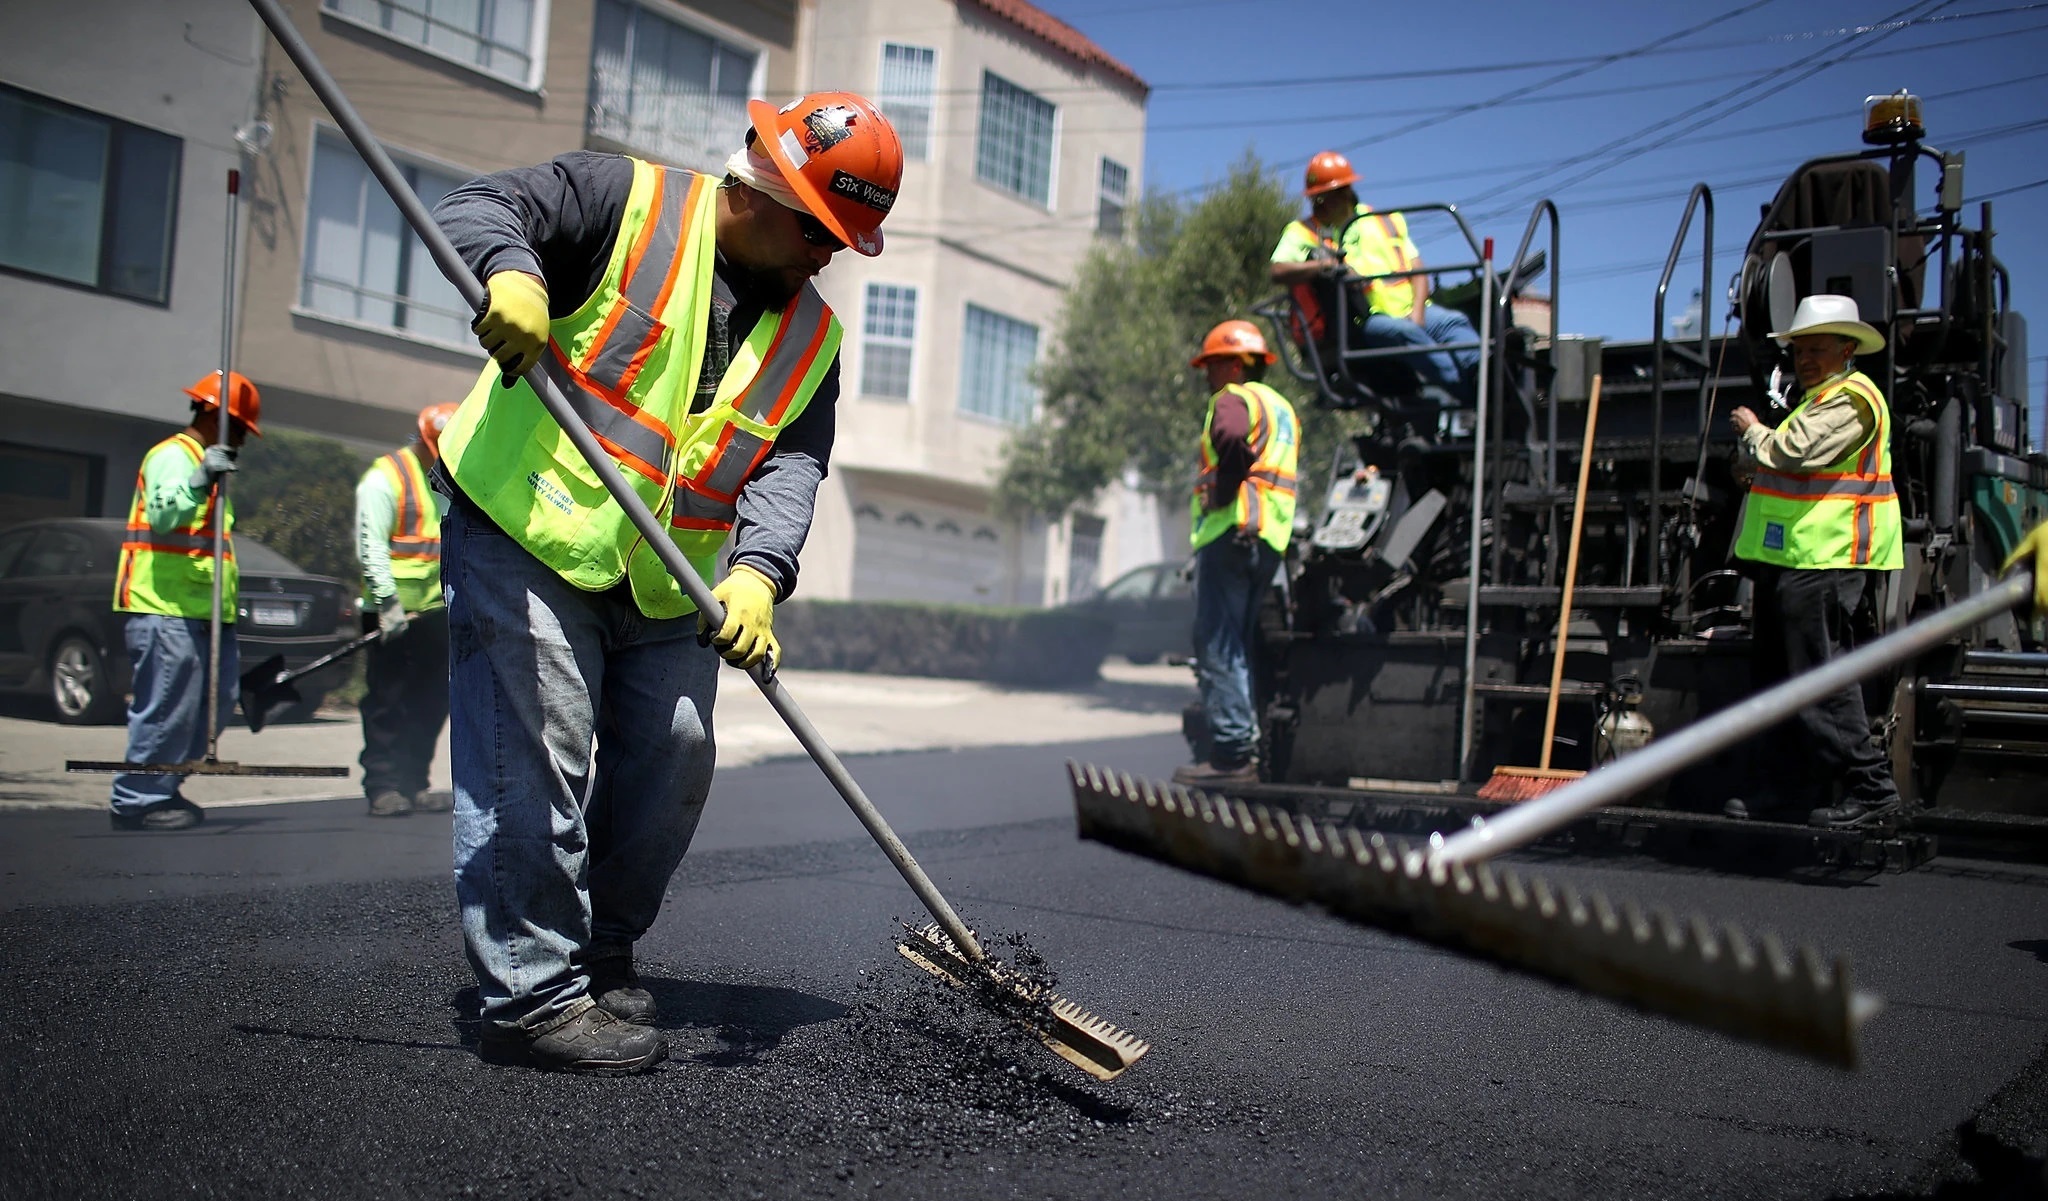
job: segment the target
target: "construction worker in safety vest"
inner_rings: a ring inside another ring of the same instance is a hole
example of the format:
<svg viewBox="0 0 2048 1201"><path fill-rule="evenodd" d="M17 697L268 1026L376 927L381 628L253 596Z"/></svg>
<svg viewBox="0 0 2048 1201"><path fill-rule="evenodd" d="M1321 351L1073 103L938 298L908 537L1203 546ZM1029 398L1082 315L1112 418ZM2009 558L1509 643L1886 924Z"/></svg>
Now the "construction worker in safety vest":
<svg viewBox="0 0 2048 1201"><path fill-rule="evenodd" d="M619 155L581 152L471 181L445 196L435 215L489 293L475 326L492 363L441 435L437 482L453 499L442 526L443 584L449 606L457 896L484 1023L479 1053L494 1061L609 1075L646 1070L667 1053L652 997L635 976L633 945L651 926L705 804L713 769L712 714L720 657L743 668L780 657L772 629L774 604L790 596L833 441L842 326L810 281L844 248L876 256L901 177L902 149L894 128L866 98L826 91L777 107L753 100L745 143L727 160L722 179ZM728 574L712 589L727 611L722 626L705 630L691 603L520 376L536 364L552 377L628 482L707 582L730 541Z"/></svg>
<svg viewBox="0 0 2048 1201"><path fill-rule="evenodd" d="M1257 781L1258 727L1253 684L1254 635L1260 603L1274 580L1294 526L1298 425L1292 404L1261 380L1275 358L1259 331L1248 321L1228 320L1211 329L1190 365L1204 371L1210 391L1190 509L1196 597L1194 637L1198 683L1208 731L1209 757L1175 771L1179 783L1211 786Z"/></svg>
<svg viewBox="0 0 2048 1201"><path fill-rule="evenodd" d="M1314 155L1306 167L1304 193L1312 208L1309 218L1289 223L1271 255L1270 279L1291 289L1309 329L1302 331L1308 340L1335 340L1336 332L1321 329L1331 315L1323 312L1317 285L1330 279L1353 289L1353 344L1372 349L1408 348L1415 353L1389 358L1390 370L1413 375L1422 396L1442 409L1472 405L1479 354L1477 333L1463 313L1429 303L1430 281L1401 212L1380 214L1359 200L1354 187L1360 177L1344 155L1329 150ZM1454 351L1423 349L1447 345L1466 346ZM1356 287L1360 277L1364 278L1362 305Z"/></svg>
<svg viewBox="0 0 2048 1201"><path fill-rule="evenodd" d="M380 817L404 816L414 811L445 811L453 806L446 793L436 795L429 789L429 774L436 745L448 714L448 626L441 585L441 517L448 499L430 487L427 474L438 458L439 438L458 405L447 403L426 407L417 416L417 438L375 461L356 489L356 545L364 579L363 629L381 631L381 638L366 648L366 691L360 706L364 743L360 759L369 814Z"/></svg>
<svg viewBox="0 0 2048 1201"><path fill-rule="evenodd" d="M1885 336L1861 319L1852 297L1816 294L1800 302L1789 328L1769 336L1790 345L1802 399L1774 430L1744 406L1730 414L1752 477L1736 543L1735 556L1751 564L1754 582L1753 687L1760 690L1848 652L1857 611L1876 599L1880 573L1903 567L1902 523L1891 472L1891 430L1887 401L1874 383L1854 367L1854 356L1882 350ZM1859 685L1850 685L1806 708L1777 731L1765 756L1777 795L1769 788L1727 806L1730 816L1805 816L1813 825L1848 828L1878 825L1895 819L1901 804L1885 750L1875 741ZM1838 803L1820 795L1832 782L1843 788Z"/></svg>
<svg viewBox="0 0 2048 1201"><path fill-rule="evenodd" d="M223 726L234 712L239 663L234 629L239 579L231 539L233 512L218 483L236 468L235 453L250 432L260 435L260 395L241 373L229 372L229 423L227 445L219 446L220 374L205 375L183 391L192 400L189 426L146 452L139 470L117 571L112 608L128 615L123 634L132 669L126 763L191 763L205 757L214 731L207 730L207 696L214 602L216 516L222 528L220 618L224 626L216 672L218 720ZM182 774L126 773L113 777L110 806L114 829L161 831L191 828L205 819L203 810L181 794Z"/></svg>

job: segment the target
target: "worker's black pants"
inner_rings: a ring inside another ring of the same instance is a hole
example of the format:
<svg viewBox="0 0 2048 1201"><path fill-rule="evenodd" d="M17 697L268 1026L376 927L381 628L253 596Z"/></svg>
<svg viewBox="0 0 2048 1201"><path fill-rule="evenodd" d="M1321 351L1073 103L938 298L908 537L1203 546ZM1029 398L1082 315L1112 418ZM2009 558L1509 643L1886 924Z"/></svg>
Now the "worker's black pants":
<svg viewBox="0 0 2048 1201"><path fill-rule="evenodd" d="M411 797L428 789L430 763L449 712L448 621L446 609L436 607L412 618L397 639L372 643L366 649L367 690L360 707L365 745L360 758L366 797L389 789ZM362 621L366 632L377 627L376 612L366 610Z"/></svg>
<svg viewBox="0 0 2048 1201"><path fill-rule="evenodd" d="M1840 782L1845 800L1879 804L1898 799L1888 760L1873 737L1860 686L1852 683L1805 708L1767 734L1760 762L1779 803L1827 804L1827 785ZM1752 679L1757 692L1847 653L1852 647L1852 621L1867 592L1877 584L1876 573L1860 569L1794 570L1761 565L1756 576Z"/></svg>

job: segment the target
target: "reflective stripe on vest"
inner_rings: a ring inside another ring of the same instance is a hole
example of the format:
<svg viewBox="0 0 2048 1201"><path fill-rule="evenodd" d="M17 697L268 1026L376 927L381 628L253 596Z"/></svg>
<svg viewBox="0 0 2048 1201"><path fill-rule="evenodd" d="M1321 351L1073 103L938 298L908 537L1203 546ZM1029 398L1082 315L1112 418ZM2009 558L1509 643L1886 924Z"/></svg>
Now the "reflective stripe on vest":
<svg viewBox="0 0 2048 1201"><path fill-rule="evenodd" d="M371 468L390 486L396 502L392 527L388 539L391 573L401 605L410 612L423 612L444 605L440 577L441 540L439 511L426 479L424 468L410 445L380 458Z"/></svg>
<svg viewBox="0 0 2048 1201"><path fill-rule="evenodd" d="M1873 432L1839 463L1815 473L1759 470L1751 483L1736 546L1737 557L1797 569L1865 568L1890 569L1903 566L1902 523L1890 461L1888 408L1873 383L1860 373L1851 373L1814 391L1787 419L1846 392L1861 400L1873 417Z"/></svg>
<svg viewBox="0 0 2048 1201"><path fill-rule="evenodd" d="M148 459L175 446L196 469L204 454L199 442L182 431L152 448L138 472L120 555L112 607L117 611L197 618L210 617L213 604L214 536L212 526L220 500L218 490L211 490L206 501L188 524L171 531L156 531L148 523L146 469ZM226 624L235 621L239 577L232 544L233 509L230 501L226 510L228 536L223 541L222 617Z"/></svg>
<svg viewBox="0 0 2048 1201"><path fill-rule="evenodd" d="M652 314L663 311L685 257L681 254L688 217L699 197L699 189L715 187L706 176L660 169L655 175L652 214L631 246L616 300L607 309L595 340L572 356L554 339L542 364L584 423L621 465L664 487L669 483L664 469L674 449L674 434L669 425L634 402L629 393L664 331Z"/></svg>
<svg viewBox="0 0 2048 1201"><path fill-rule="evenodd" d="M1207 503L1218 473L1217 458L1211 436L1217 396L1212 396L1199 451L1200 466L1191 500L1191 544L1196 550L1239 528L1283 552L1291 538L1296 502L1296 458L1298 451L1298 432L1293 408L1286 399L1263 383L1229 384L1223 389L1245 401L1250 421L1246 439L1255 459L1231 506L1211 509Z"/></svg>
<svg viewBox="0 0 2048 1201"><path fill-rule="evenodd" d="M819 361L829 341L836 355L837 338L832 310L808 282L781 314L764 314L730 366L717 403L693 419L692 442L709 441L712 447L700 464L677 477L670 522L672 529L696 534L725 533L736 522L736 502L739 491L772 449L776 434L800 413L799 394L808 402L805 382L831 360ZM727 404L725 382L739 385ZM734 422L736 416L757 427L751 429ZM746 374L753 362L759 367Z"/></svg>
<svg viewBox="0 0 2048 1201"><path fill-rule="evenodd" d="M1393 275L1411 270L1419 264L1419 259L1408 251L1408 234L1404 218L1398 213L1392 215L1392 222L1362 205L1353 222L1369 222L1378 235L1379 244L1392 259L1391 265L1373 263L1385 269L1361 273L1376 275ZM1375 312L1399 318L1413 314L1415 286L1413 279L1375 279L1369 286L1369 295Z"/></svg>
<svg viewBox="0 0 2048 1201"><path fill-rule="evenodd" d="M391 559L438 562L441 552L438 511L433 503L422 467L409 446L380 458L373 468L384 473L394 492L396 509L388 544Z"/></svg>

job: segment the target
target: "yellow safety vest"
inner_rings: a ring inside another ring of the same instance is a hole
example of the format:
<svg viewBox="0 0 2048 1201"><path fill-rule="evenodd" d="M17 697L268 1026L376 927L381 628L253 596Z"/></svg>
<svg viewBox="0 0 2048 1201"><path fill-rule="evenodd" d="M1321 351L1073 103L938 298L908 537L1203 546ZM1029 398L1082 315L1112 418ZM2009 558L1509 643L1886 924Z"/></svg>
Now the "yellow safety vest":
<svg viewBox="0 0 2048 1201"><path fill-rule="evenodd" d="M1326 235L1307 222L1298 220L1293 224L1318 248L1314 257L1346 262L1361 275L1376 276L1415 270L1421 260L1414 252L1403 213L1381 215L1361 203L1341 239L1351 242L1349 255L1336 238ZM1411 316L1414 308L1415 287L1412 279L1376 279L1367 286L1368 300L1374 312L1398 318Z"/></svg>
<svg viewBox="0 0 2048 1201"><path fill-rule="evenodd" d="M219 491L214 489L189 524L168 532L156 532L148 522L145 470L139 470L118 566L113 603L115 611L210 620L213 603L214 547L213 522L216 506L222 503ZM225 507L227 537L223 542L222 620L229 625L236 620L239 576L232 545L233 509L230 500ZM150 449L143 464L156 455L182 452L195 470L203 457L202 444L183 431Z"/></svg>
<svg viewBox="0 0 2048 1201"><path fill-rule="evenodd" d="M1191 545L1196 550L1242 528L1282 553L1290 542L1296 507L1297 420L1292 404L1264 383L1230 384L1211 397L1200 447L1200 466L1191 500ZM1230 507L1208 508L1209 497L1217 475L1217 456L1211 436L1217 398L1227 391L1245 400L1250 420L1248 440L1256 459Z"/></svg>
<svg viewBox="0 0 2048 1201"><path fill-rule="evenodd" d="M691 414L711 314L716 180L634 159L634 177L611 260L598 287L575 313L552 322L543 368L707 583L735 519L735 496L779 435L808 405L836 358L843 332L836 317L809 283L782 312L765 312L734 355L707 410ZM652 618L677 617L695 608L526 383L505 387L495 364L487 366L441 436L440 452L462 492L523 546L576 587L598 592L627 578L638 609Z"/></svg>
<svg viewBox="0 0 2048 1201"><path fill-rule="evenodd" d="M410 445L384 456L375 462L370 470L383 476L396 498L396 509L389 539L390 567L399 601L408 612L420 612L443 606L440 576L440 517L422 465Z"/></svg>
<svg viewBox="0 0 2048 1201"><path fill-rule="evenodd" d="M1874 383L1858 371L1811 392L1788 418L1843 393L1874 417L1872 434L1836 463L1815 472L1784 472L1760 469L1751 484L1736 548L1738 558L1798 569L1860 568L1885 571L1903 567L1902 520L1891 472L1888 406Z"/></svg>

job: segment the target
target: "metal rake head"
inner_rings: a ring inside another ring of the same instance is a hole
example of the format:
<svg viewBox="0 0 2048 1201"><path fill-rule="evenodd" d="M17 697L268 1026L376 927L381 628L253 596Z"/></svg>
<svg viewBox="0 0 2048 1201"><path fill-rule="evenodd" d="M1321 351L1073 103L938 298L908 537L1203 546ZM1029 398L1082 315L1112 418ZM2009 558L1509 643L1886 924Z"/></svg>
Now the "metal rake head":
<svg viewBox="0 0 2048 1201"><path fill-rule="evenodd" d="M1853 987L1846 957L1827 963L1808 945L1790 953L1770 934L1753 938L1737 927L1655 911L1490 865L1453 865L1385 836L1321 826L1267 807L1069 762L1080 835L1296 903L1313 903L1341 917L1430 942L1652 1012L1845 1068L1857 1065L1857 1030L1880 1006L1878 999Z"/></svg>
<svg viewBox="0 0 2048 1201"><path fill-rule="evenodd" d="M949 983L964 990L992 1010L1025 1026L1051 1050L1096 1079L1112 1080L1126 1070L1150 1049L1150 1043L1092 1014L1043 985L991 959L969 960L936 924L919 927L905 926L906 936L897 949L907 959Z"/></svg>

